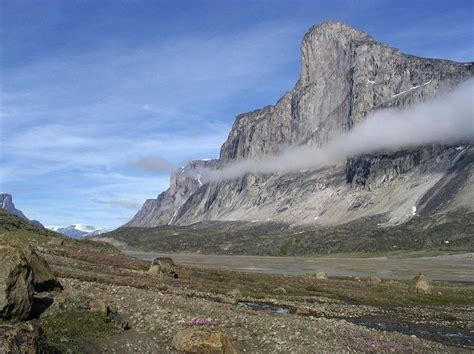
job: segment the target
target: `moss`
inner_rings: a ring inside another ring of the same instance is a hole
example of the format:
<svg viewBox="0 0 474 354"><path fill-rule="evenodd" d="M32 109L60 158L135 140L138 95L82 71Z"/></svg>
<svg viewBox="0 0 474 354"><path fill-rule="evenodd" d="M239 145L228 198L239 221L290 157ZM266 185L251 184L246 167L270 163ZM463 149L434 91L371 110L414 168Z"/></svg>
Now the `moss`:
<svg viewBox="0 0 474 354"><path fill-rule="evenodd" d="M75 353L82 352L82 345L92 340L106 337L114 333L116 329L106 318L100 314L88 311L67 311L51 316L44 320L43 327L44 331L48 339L48 343L56 349L62 352L71 351Z"/></svg>

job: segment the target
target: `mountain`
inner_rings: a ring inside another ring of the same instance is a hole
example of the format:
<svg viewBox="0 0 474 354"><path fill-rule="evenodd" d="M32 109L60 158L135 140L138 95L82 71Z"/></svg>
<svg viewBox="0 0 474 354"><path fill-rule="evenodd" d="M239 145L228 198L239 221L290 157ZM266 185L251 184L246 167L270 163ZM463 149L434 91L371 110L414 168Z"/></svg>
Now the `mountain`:
<svg viewBox="0 0 474 354"><path fill-rule="evenodd" d="M64 235L73 238L78 238L96 236L105 232L109 230L102 229L98 229L90 225L80 224L73 224L67 227L51 226L47 226L48 229Z"/></svg>
<svg viewBox="0 0 474 354"><path fill-rule="evenodd" d="M0 208L5 210L11 214L15 215L23 219L31 222L37 226L42 227L44 226L38 221L34 220L30 220L24 215L22 211L16 208L13 202L13 199L11 194L5 193L0 193Z"/></svg>
<svg viewBox="0 0 474 354"><path fill-rule="evenodd" d="M360 220L377 219L376 227L389 227L404 224L415 218L458 212L472 213L474 206L473 175L474 148L469 142L455 146L427 146L355 156L342 163L328 167L291 173L265 175L247 174L228 181L208 181L201 175L203 162L193 161L172 175L170 188L155 199L147 200L140 211L125 227L153 227L163 225L188 225L210 221L230 222L241 221L256 223L278 223L324 227L347 224ZM474 75L473 63L458 63L446 60L424 58L408 55L375 40L367 34L338 22L326 22L311 28L304 36L301 48L301 75L294 88L286 93L275 105L239 115L220 151L220 158L209 163L208 168L219 169L232 162L278 153L284 146L322 146L364 121L369 113L384 108L410 106L434 97L444 90L453 88Z"/></svg>
<svg viewBox="0 0 474 354"><path fill-rule="evenodd" d="M185 166L173 172L170 178L170 188L159 195L157 199L152 199L146 200L141 209L125 226L141 226L167 224L173 224L175 218L179 208L190 196L206 182L206 176L202 175L201 170L205 168L209 168L213 169L217 167L218 160L212 160L208 159L204 160L191 161Z"/></svg>

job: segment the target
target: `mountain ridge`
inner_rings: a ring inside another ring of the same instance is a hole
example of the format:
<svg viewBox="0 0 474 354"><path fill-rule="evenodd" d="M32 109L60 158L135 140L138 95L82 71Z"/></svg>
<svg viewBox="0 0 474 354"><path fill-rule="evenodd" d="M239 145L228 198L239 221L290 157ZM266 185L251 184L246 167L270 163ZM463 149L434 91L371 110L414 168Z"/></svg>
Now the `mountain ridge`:
<svg viewBox="0 0 474 354"><path fill-rule="evenodd" d="M24 220L29 221L37 226L42 227L44 227L39 221L35 220L31 220L26 217L22 211L16 208L14 203L13 202L13 198L11 194L7 193L0 193L0 208L3 209L11 214L15 215Z"/></svg>
<svg viewBox="0 0 474 354"><path fill-rule="evenodd" d="M407 107L434 97L445 88L452 88L474 75L473 63L458 63L448 60L424 58L404 54L397 49L376 41L369 35L339 22L326 22L313 26L303 37L301 49L301 75L293 89L284 94L276 104L238 115L227 139L222 146L219 160L214 161L212 167L218 169L230 162L276 154L284 147L305 145L321 146L363 121L368 114L378 109L393 107ZM388 223L403 223L413 217L412 210L426 195L455 165L457 147L424 146L405 152L405 157L397 162L394 151L390 152L388 158L380 159L379 153L366 156L364 164L359 160L358 167L368 175L369 184L363 186L348 180L351 165L358 157L351 158L345 163L322 169L284 175L261 176L248 174L233 180L199 184L196 179L201 167L193 161L186 168L194 174L193 178L178 173L173 177L176 183L156 199L147 201L144 206L126 226L149 227L167 224L187 225L208 220L227 221L278 221L300 224L333 225L375 215L384 215ZM472 196L472 160L468 161L463 193ZM183 197L164 204L163 199L177 194ZM472 157L472 148L468 143L461 148ZM454 205L459 193L442 203ZM463 206L473 210L472 203L466 202Z"/></svg>

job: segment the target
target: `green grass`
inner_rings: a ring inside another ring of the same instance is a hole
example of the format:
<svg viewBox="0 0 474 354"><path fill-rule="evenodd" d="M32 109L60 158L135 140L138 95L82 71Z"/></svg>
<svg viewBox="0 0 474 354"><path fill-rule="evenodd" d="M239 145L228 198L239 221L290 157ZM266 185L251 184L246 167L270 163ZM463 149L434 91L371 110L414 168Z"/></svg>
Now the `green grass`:
<svg viewBox="0 0 474 354"><path fill-rule="evenodd" d="M0 234L7 232L26 239L40 243L45 243L52 239L51 238L59 236L58 234L52 231L37 226L29 222L7 212L0 208Z"/></svg>
<svg viewBox="0 0 474 354"><path fill-rule="evenodd" d="M341 225L315 227L303 226L291 228L288 224L271 222L263 223L229 222L206 222L185 226L171 226L167 225L150 228L130 227L123 227L103 235L126 243L130 249L142 250L167 253L172 252L197 252L204 254L257 255L280 256L303 256L328 257L341 256L362 257L385 256L396 258L430 256L470 252L474 251L472 240L474 232L474 213L466 209L460 209L446 214L415 218L404 224L381 228L379 224L387 220L383 216L363 218Z"/></svg>
<svg viewBox="0 0 474 354"><path fill-rule="evenodd" d="M83 352L82 345L86 342L106 337L114 333L116 329L104 316L98 313L86 311L69 311L53 315L43 321L43 328L48 340L49 345L62 352L69 351L75 353Z"/></svg>
<svg viewBox="0 0 474 354"><path fill-rule="evenodd" d="M347 277L333 277L327 281L319 281L311 276L302 277L248 273L240 273L216 270L201 270L184 268L180 273L180 278L189 281L191 287L204 288L216 293L225 294L229 291L236 288L240 289L244 296L255 298L269 297L278 298L282 295L275 289L280 286L284 286L288 293L282 297L289 296L296 297L319 296L326 297L364 305L389 306L418 305L474 305L474 284L454 283L436 281L432 283L432 295L415 294L412 289L414 282L407 280L384 280L381 284L372 285L365 281L357 281Z"/></svg>

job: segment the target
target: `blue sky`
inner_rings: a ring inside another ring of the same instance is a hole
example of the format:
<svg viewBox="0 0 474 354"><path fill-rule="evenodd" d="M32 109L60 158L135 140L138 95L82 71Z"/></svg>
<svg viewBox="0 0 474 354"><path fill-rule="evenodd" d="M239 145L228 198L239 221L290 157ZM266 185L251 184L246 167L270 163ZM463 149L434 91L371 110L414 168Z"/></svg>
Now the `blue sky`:
<svg viewBox="0 0 474 354"><path fill-rule="evenodd" d="M191 159L216 158L237 114L273 103L297 81L299 73L299 48L302 37L309 27L325 20L340 20L365 31L377 39L410 54L471 62L474 57L473 1L395 1L373 0L334 1L260 0L210 1L70 0L44 1L0 0L0 191L13 193L15 205L29 217L48 225L67 225L73 223L86 223L101 227L117 227L131 218L145 199L155 197L168 186L170 169ZM143 159L154 160L161 168L154 171L141 168Z"/></svg>

